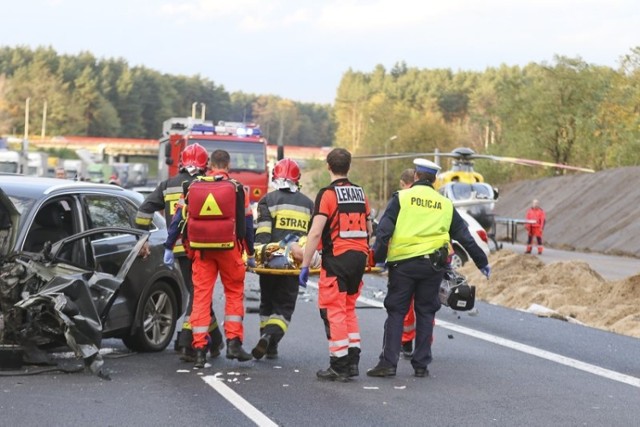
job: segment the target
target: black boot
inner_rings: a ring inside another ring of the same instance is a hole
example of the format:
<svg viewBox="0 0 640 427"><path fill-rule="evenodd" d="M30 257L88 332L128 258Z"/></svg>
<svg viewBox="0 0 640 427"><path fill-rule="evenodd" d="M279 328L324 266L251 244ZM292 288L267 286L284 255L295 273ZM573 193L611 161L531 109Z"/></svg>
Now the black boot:
<svg viewBox="0 0 640 427"><path fill-rule="evenodd" d="M350 347L348 350L348 369L349 377L354 377L359 375L359 364L361 349L356 347Z"/></svg>
<svg viewBox="0 0 640 427"><path fill-rule="evenodd" d="M209 333L211 346L210 347L210 357L214 358L219 356L222 349L224 349L224 343L221 331L217 324L211 324Z"/></svg>
<svg viewBox="0 0 640 427"><path fill-rule="evenodd" d="M207 350L206 348L199 348L195 349L195 357L194 368L201 369L205 367Z"/></svg>
<svg viewBox="0 0 640 427"><path fill-rule="evenodd" d="M278 343L273 341L276 341L272 339L266 351L266 358L269 359L277 359L278 357Z"/></svg>
<svg viewBox="0 0 640 427"><path fill-rule="evenodd" d="M344 356L342 357L330 357L330 366L325 370L319 370L316 374L318 379L323 380L329 381L348 382L350 381L348 363L348 356Z"/></svg>
<svg viewBox="0 0 640 427"><path fill-rule="evenodd" d="M180 359L185 362L192 363L195 361L195 352L192 346L193 337L191 329L183 328L179 333L177 340L180 354Z"/></svg>
<svg viewBox="0 0 640 427"><path fill-rule="evenodd" d="M271 343L272 338L270 334L263 334L256 345L252 350L252 354L255 359L261 359L266 353Z"/></svg>
<svg viewBox="0 0 640 427"><path fill-rule="evenodd" d="M252 355L246 352L242 347L242 343L239 338L234 338L227 341L227 349L226 358L231 359L236 359L241 362L248 361L252 359Z"/></svg>

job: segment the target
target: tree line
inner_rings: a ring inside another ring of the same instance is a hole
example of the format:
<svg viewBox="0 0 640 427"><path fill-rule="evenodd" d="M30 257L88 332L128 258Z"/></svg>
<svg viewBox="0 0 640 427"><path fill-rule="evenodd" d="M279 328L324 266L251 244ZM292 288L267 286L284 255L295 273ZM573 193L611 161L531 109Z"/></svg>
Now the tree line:
<svg viewBox="0 0 640 427"><path fill-rule="evenodd" d="M193 102L205 105L206 119L213 120L257 122L271 143L281 142L286 145L321 146L331 145L335 128L330 105L296 102L273 95L258 95L239 92L229 93L222 85L198 75L190 76L164 74L142 66L130 66L125 59L99 59L89 52L72 55L60 55L51 47L28 48L24 47L0 47L0 134L23 134L25 122L26 99L29 98L29 129L39 134L43 124L46 102L46 124L45 131L47 136L70 135L103 137L160 138L163 121L169 118L191 116Z"/></svg>
<svg viewBox="0 0 640 427"><path fill-rule="evenodd" d="M621 58L617 69L589 64L579 58L555 56L551 63L531 63L523 67L503 65L480 72L413 68L400 61L390 71L379 65L372 72L346 71L340 83L335 102L336 144L347 148L358 154L448 151L461 146L472 148L478 153L533 159L549 162L601 169L640 164L640 46ZM381 177L382 164L359 160L354 161L354 172L359 183L366 186L372 196L380 198L386 185L389 194L396 189L399 175L404 168L411 166L411 159L389 160L387 177ZM553 169L535 168L477 159L474 166L490 182L500 183L509 180L539 177L561 172Z"/></svg>
<svg viewBox="0 0 640 427"><path fill-rule="evenodd" d="M72 55L61 55L51 48L2 47L0 51L0 134L20 134L24 128L25 99L30 98L31 130L40 129L42 117L39 113L47 101L47 135L78 135L139 138L157 138L166 118L190 115L193 101L206 105L207 119L258 122L270 142L306 146L340 146L350 149L355 155L403 152L447 152L463 145L480 153L533 159L600 169L640 164L640 46L621 57L617 68L589 64L580 58L555 56L552 61L518 66L503 65L478 71L415 68L401 61L388 70L380 64L369 72L346 70L341 79L334 105L302 103L276 96L225 91L224 86L198 75L188 76L163 74L142 66L130 67L125 59L98 59L89 52ZM382 175L383 164L354 159L353 179L367 187L371 197L379 199L395 190L400 172L411 164L410 160L388 160L386 177ZM556 170L477 160L475 166L489 182L499 184L508 180L531 178L562 172Z"/></svg>

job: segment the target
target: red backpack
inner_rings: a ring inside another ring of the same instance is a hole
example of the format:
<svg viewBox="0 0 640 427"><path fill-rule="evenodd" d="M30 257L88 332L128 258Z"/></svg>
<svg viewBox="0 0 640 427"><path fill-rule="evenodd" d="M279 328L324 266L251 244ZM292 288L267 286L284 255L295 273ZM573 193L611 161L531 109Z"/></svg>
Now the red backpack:
<svg viewBox="0 0 640 427"><path fill-rule="evenodd" d="M187 214L186 229L190 248L197 249L234 249L237 240L236 229L236 194L239 185L234 181L204 176L193 181L189 187L186 198L187 204Z"/></svg>

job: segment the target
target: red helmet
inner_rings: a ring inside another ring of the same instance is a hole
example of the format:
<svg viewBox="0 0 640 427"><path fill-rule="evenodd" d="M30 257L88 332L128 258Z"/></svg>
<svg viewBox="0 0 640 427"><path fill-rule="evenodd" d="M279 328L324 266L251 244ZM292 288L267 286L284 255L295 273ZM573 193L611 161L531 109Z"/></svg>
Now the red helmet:
<svg viewBox="0 0 640 427"><path fill-rule="evenodd" d="M297 163L293 160L286 158L277 162L273 170L272 180L281 179L292 181L293 183L298 184L301 176L300 169Z"/></svg>
<svg viewBox="0 0 640 427"><path fill-rule="evenodd" d="M181 168L195 167L199 169L206 169L209 160L209 156L205 148L197 143L189 145L182 151L181 158Z"/></svg>

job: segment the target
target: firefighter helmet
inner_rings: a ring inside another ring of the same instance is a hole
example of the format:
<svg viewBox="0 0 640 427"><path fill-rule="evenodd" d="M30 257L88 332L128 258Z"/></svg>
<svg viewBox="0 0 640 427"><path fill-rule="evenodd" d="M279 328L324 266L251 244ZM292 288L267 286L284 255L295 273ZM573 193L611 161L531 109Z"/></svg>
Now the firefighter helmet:
<svg viewBox="0 0 640 427"><path fill-rule="evenodd" d="M196 169L204 170L207 166L209 158L208 154L205 148L197 143L189 145L182 151L181 158L181 168L186 169L190 172Z"/></svg>
<svg viewBox="0 0 640 427"><path fill-rule="evenodd" d="M299 191L300 169L297 163L291 159L285 158L277 162L273 169L272 178L273 186L279 190L288 190L292 192Z"/></svg>
<svg viewBox="0 0 640 427"><path fill-rule="evenodd" d="M273 170L273 174L272 179L274 181L278 179L287 180L292 182L297 185L299 182L301 176L300 169L298 165L295 161L291 159L286 158L277 162Z"/></svg>

